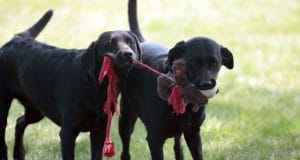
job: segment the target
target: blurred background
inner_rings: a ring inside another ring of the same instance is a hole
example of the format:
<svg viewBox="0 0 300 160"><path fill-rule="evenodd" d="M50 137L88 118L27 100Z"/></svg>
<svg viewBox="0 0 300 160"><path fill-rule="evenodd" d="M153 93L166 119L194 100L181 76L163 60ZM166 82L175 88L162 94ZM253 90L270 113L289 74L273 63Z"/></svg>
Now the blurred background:
<svg viewBox="0 0 300 160"><path fill-rule="evenodd" d="M233 70L222 69L218 80L221 92L211 100L207 106L207 117L201 129L205 159L212 160L255 160L295 160L300 159L300 31L300 0L254 0L250 1L238 0L225 1L219 0L162 0L139 0L138 5L139 20L141 29L147 41L155 41L171 47L181 40L186 40L194 36L206 36L211 38L231 50L234 55L235 66ZM109 30L128 29L127 0L53 0L49 1L31 0L0 0L0 42L1 46L15 34L26 29L34 23L49 9L54 9L54 15L50 22L37 39L43 42L63 48L85 48L103 32ZM43 121L29 127L25 134L26 159L39 159L48 160L61 159L60 151L59 128L45 118ZM138 121L132 138L131 149L132 159L150 159L150 153L145 139L146 135L143 125ZM9 149L9 155L11 159L14 139L14 130L16 119L23 114L23 108L15 100L9 114L6 139ZM84 133L77 138L76 153L77 159L89 159L90 155L89 140L88 134ZM119 159L121 148L117 127L117 118L113 125L113 137L118 152L114 159ZM174 159L173 140L169 139L164 147L165 159L170 160ZM185 159L192 159L184 142Z"/></svg>

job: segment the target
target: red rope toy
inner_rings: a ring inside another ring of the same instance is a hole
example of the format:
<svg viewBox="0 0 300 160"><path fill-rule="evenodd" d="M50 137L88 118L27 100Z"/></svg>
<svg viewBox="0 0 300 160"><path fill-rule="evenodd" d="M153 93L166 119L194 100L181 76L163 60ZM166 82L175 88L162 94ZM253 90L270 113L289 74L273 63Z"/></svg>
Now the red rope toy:
<svg viewBox="0 0 300 160"><path fill-rule="evenodd" d="M167 100L168 100L168 103L173 106L174 112L176 115L181 114L183 114L185 111L185 104L182 96L182 92L180 87L179 85L175 85L172 89L172 91ZM143 63L139 61L135 60L135 63L139 64L142 67L158 75L164 75L164 74L158 71Z"/></svg>
<svg viewBox="0 0 300 160"><path fill-rule="evenodd" d="M119 89L117 85L119 81L117 75L115 71L114 65L110 56L104 56L103 64L102 65L98 79L100 84L102 83L105 76L107 76L109 81L107 91L107 99L105 103L103 111L108 115L108 117L106 129L106 135L105 144L103 150L104 156L111 157L115 155L115 149L113 143L111 139L110 130L112 118L112 113L111 108L112 104L116 113L117 112L118 114L117 98L119 91Z"/></svg>
<svg viewBox="0 0 300 160"><path fill-rule="evenodd" d="M108 115L108 117L106 129L106 135L105 144L103 150L103 155L109 157L113 157L115 154L115 150L114 145L111 139L110 128L111 127L112 115L111 107L113 106L116 113L119 113L117 103L117 97L119 93L119 89L117 85L119 81L114 66L112 58L108 55L105 55L103 61L98 78L99 82L99 84L101 84L106 76L108 77L108 82L109 80L107 91L107 99L105 103L103 111ZM177 85L175 85L172 90L171 94L168 98L168 103L173 106L175 114L181 114L185 112L185 105L182 96L181 88ZM144 68L151 71L156 74L160 75L164 75L163 73L159 72L151 67L136 60L135 61L135 62Z"/></svg>

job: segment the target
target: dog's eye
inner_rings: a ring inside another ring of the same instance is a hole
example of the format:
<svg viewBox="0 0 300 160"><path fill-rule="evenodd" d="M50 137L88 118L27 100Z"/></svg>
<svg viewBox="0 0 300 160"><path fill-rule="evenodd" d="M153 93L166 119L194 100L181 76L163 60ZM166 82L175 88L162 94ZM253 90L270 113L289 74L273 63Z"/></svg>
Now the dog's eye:
<svg viewBox="0 0 300 160"><path fill-rule="evenodd" d="M193 68L196 69L194 68L199 68L201 65L201 63L197 61L193 61L189 63L187 63L189 67Z"/></svg>
<svg viewBox="0 0 300 160"><path fill-rule="evenodd" d="M110 41L111 44L115 44L117 41L118 40L114 37L112 37Z"/></svg>
<svg viewBox="0 0 300 160"><path fill-rule="evenodd" d="M217 69L218 67L218 63L215 59L211 59L209 63L210 64L210 68L213 70Z"/></svg>
<svg viewBox="0 0 300 160"><path fill-rule="evenodd" d="M131 38L127 37L125 40L127 44L133 44L134 42Z"/></svg>

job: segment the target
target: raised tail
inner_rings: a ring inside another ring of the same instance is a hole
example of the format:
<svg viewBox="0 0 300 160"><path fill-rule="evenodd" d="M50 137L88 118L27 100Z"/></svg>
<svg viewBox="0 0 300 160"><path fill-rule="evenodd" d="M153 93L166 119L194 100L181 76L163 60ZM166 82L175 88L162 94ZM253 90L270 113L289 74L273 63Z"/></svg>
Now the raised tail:
<svg viewBox="0 0 300 160"><path fill-rule="evenodd" d="M144 42L145 40L142 34L141 34L138 22L137 15L137 1L135 0L129 0L128 5L128 14L130 30L132 32L137 36L140 42Z"/></svg>
<svg viewBox="0 0 300 160"><path fill-rule="evenodd" d="M47 24L51 18L53 14L53 11L52 10L48 10L43 16L43 17L39 19L40 20L36 22L33 26L26 30L18 34L20 36L28 36L34 38L36 38L39 34L44 28Z"/></svg>

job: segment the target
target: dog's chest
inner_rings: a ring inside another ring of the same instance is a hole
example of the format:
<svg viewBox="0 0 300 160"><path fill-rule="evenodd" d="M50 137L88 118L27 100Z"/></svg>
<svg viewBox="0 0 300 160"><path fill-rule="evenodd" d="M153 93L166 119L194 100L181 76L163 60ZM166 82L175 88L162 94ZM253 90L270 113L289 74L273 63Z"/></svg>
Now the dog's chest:
<svg viewBox="0 0 300 160"><path fill-rule="evenodd" d="M191 129L192 128L196 125L197 118L195 116L191 111L187 110L185 114L181 117L179 118L178 123L178 129L182 132L184 132Z"/></svg>
<svg viewBox="0 0 300 160"><path fill-rule="evenodd" d="M191 109L187 108L185 113L181 115L177 115L173 114L169 117L168 123L165 124L165 129L166 130L162 131L170 135L167 136L174 136L186 132L194 130L199 130L200 127L205 117L205 111L200 109L198 112L193 112Z"/></svg>

